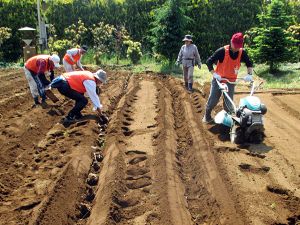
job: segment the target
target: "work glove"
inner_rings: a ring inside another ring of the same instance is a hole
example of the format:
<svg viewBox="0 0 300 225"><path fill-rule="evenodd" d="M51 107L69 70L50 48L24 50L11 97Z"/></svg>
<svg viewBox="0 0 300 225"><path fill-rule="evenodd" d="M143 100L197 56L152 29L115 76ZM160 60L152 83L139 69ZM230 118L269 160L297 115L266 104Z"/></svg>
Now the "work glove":
<svg viewBox="0 0 300 225"><path fill-rule="evenodd" d="M201 62L198 63L198 68L201 69Z"/></svg>
<svg viewBox="0 0 300 225"><path fill-rule="evenodd" d="M108 118L107 118L103 115L100 116L100 117L105 125L106 124L108 123Z"/></svg>
<svg viewBox="0 0 300 225"><path fill-rule="evenodd" d="M250 82L251 80L251 78L252 76L248 74L244 79L245 82Z"/></svg>
<svg viewBox="0 0 300 225"><path fill-rule="evenodd" d="M179 67L180 63L180 61L177 61L177 67Z"/></svg>
<svg viewBox="0 0 300 225"><path fill-rule="evenodd" d="M221 76L216 73L214 73L213 76L216 80L220 81L221 80Z"/></svg>

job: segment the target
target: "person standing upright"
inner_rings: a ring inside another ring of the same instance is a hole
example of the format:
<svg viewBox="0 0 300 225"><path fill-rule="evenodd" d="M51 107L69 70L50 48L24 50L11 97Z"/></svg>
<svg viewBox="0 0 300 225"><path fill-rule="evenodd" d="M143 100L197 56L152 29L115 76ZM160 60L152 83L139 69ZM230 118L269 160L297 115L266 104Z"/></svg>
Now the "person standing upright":
<svg viewBox="0 0 300 225"><path fill-rule="evenodd" d="M220 89L216 80L220 81L222 77L223 78L227 78L230 82L235 82L239 71L241 62L245 63L247 67L247 75L244 79L245 83L251 81L252 69L252 63L248 56L247 52L243 48L244 37L242 33L235 33L232 37L230 44L220 48L214 52L212 56L206 61L207 66L213 77L211 85L210 94L208 100L206 104L206 110L202 122L208 122L212 121L211 112L218 102L220 98L222 93ZM229 97L233 100L234 94L235 84L228 83L228 93ZM224 110L228 112L232 110L227 106L231 105L227 98L223 98L223 104ZM214 71L213 63L217 61L218 61L216 68Z"/></svg>
<svg viewBox="0 0 300 225"><path fill-rule="evenodd" d="M81 59L82 55L86 53L87 52L87 48L84 44L80 49L74 48L67 50L67 51L63 59L63 64L66 71L66 72L70 72L75 71L75 62L81 70L85 70L82 67L81 63Z"/></svg>
<svg viewBox="0 0 300 225"><path fill-rule="evenodd" d="M38 98L39 94L41 98L43 103L46 100L46 96L44 92L44 90L50 83L54 78L54 68L56 67L60 67L59 63L60 59L58 55L54 54L52 56L48 55L37 55L32 57L28 59L24 65L24 69L26 78L29 84L30 90L34 100L34 104L33 106L40 104ZM46 71L50 71L51 75L50 76L50 81L46 79L45 74Z"/></svg>
<svg viewBox="0 0 300 225"><path fill-rule="evenodd" d="M197 60L199 69L201 69L201 59L196 45L190 43L193 42L191 35L187 34L183 40L186 43L181 47L177 60L177 67L179 67L180 63L181 59L182 60L183 70L183 77L185 84L186 89L190 90L191 91L192 90L193 82L193 75L195 63L195 59Z"/></svg>

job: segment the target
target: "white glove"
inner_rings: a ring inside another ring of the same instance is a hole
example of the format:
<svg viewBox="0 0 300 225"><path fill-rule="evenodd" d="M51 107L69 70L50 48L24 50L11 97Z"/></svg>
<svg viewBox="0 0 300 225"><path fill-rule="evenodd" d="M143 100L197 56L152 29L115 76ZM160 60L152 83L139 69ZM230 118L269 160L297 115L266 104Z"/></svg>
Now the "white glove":
<svg viewBox="0 0 300 225"><path fill-rule="evenodd" d="M251 80L251 78L252 76L248 74L244 79L245 82L250 82Z"/></svg>
<svg viewBox="0 0 300 225"><path fill-rule="evenodd" d="M221 80L221 76L216 73L215 74L214 72L213 77L219 81Z"/></svg>

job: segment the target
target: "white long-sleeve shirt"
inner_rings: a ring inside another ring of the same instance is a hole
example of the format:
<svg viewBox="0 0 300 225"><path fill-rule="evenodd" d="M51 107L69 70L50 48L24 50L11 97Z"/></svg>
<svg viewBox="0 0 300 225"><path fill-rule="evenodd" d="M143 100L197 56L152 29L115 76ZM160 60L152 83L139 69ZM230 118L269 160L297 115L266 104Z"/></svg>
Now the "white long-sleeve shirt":
<svg viewBox="0 0 300 225"><path fill-rule="evenodd" d="M96 83L92 80L88 80L88 79L83 81L83 84L87 92L86 92L90 98L94 106L93 111L97 110L97 108L100 108L100 110L103 106L100 101L99 97L96 92Z"/></svg>
<svg viewBox="0 0 300 225"><path fill-rule="evenodd" d="M73 49L66 50L68 51L66 52L69 57L74 60L73 57L74 56L76 56L80 50L79 50L75 48ZM79 59L78 59L76 63L79 68L83 70L85 69L82 68L81 61L82 54L81 54Z"/></svg>

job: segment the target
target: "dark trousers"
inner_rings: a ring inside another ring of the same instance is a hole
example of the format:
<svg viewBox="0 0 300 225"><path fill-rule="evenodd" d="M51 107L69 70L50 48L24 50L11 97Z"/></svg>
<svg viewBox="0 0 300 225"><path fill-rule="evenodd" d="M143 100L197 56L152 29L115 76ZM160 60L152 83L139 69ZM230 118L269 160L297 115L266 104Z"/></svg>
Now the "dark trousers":
<svg viewBox="0 0 300 225"><path fill-rule="evenodd" d="M220 98L222 93L216 80L213 77L211 85L210 94L208 100L206 104L206 110L211 111L217 104ZM223 107L226 112L232 112L234 111L233 107L227 97L223 95ZM233 101L234 96L235 86L235 84L231 84L227 83L228 89L228 94Z"/></svg>
<svg viewBox="0 0 300 225"><path fill-rule="evenodd" d="M44 72L43 74L41 74L40 73L39 78L44 85L47 86L50 84L50 81L46 79Z"/></svg>
<svg viewBox="0 0 300 225"><path fill-rule="evenodd" d="M75 100L75 106L69 111L68 116L72 117L77 114L87 105L88 101L88 100L84 95L84 93L81 93L77 91L70 88L69 85L67 85L65 86L59 87L57 88L60 93L65 96L71 99Z"/></svg>

